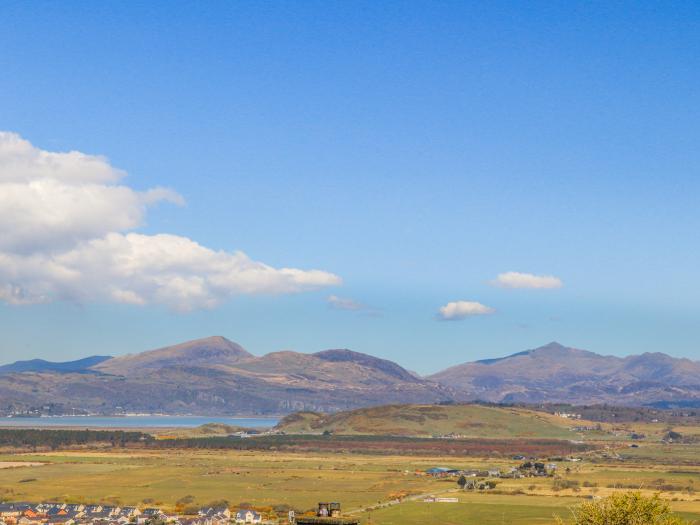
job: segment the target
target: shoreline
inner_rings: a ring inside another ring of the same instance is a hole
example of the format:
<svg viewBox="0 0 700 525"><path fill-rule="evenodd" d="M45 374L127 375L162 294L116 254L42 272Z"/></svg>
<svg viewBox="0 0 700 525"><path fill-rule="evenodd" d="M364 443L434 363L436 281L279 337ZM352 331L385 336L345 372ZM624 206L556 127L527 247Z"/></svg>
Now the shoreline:
<svg viewBox="0 0 700 525"><path fill-rule="evenodd" d="M126 413L124 414L73 414L28 416L22 415L10 415L0 416L0 421L10 419L32 419L55 418L118 418L141 417L151 417L155 418L162 417L170 417L175 418L180 417L184 418L188 417L201 418L219 418L217 417L232 419L279 419L289 414L277 414L263 415L247 414L225 415L187 414L144 413Z"/></svg>
<svg viewBox="0 0 700 525"><path fill-rule="evenodd" d="M255 416L251 417L239 416L151 415L87 416L69 416L6 417L0 417L0 429L92 429L96 430L121 429L126 430L149 429L191 429L213 424L226 425L246 429L265 429L272 428L277 425L281 418L273 416Z"/></svg>

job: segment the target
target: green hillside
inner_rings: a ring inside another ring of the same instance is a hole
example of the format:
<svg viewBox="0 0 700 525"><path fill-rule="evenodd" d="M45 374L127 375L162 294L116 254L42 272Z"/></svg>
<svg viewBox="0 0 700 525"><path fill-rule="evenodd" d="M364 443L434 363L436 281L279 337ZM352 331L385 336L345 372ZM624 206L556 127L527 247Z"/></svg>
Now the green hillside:
<svg viewBox="0 0 700 525"><path fill-rule="evenodd" d="M318 434L326 431L338 434L349 434L413 436L429 437L434 436L510 438L550 438L571 439L575 435L569 430L570 422L546 414L518 408L490 407L478 405L389 405L329 414L322 414L311 412L301 412L289 415L280 421L276 429L289 433L309 433Z"/></svg>

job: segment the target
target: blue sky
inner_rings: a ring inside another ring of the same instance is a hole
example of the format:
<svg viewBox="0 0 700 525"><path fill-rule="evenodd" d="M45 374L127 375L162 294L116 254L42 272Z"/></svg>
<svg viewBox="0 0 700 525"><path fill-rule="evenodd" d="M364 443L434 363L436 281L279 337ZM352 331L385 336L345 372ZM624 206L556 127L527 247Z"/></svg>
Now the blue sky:
<svg viewBox="0 0 700 525"><path fill-rule="evenodd" d="M0 129L17 134L38 150L107 156L109 165L129 173L120 183L136 191L165 186L180 194L186 205L161 202L148 208L139 224L118 231L153 235L165 233L191 239L211 250L238 251L275 268L319 269L342 278L342 284L313 286L294 293L231 293L212 306L184 311L153 300L140 305L104 299L94 276L95 293L78 299L69 294L36 304L0 304L1 362L33 357L53 359L132 352L208 335L223 334L257 354L286 349L308 352L341 346L395 360L422 373L464 361L507 354L554 341L611 355L658 351L697 359L700 322L700 210L700 6L694 2L153 2L3 2L0 9ZM559 278L564 286L549 289L503 288L491 283L499 274L512 271ZM496 311L452 321L438 319L439 308L453 301L475 301ZM326 300L331 294L345 301L336 309ZM0 285L19 285L15 274Z"/></svg>

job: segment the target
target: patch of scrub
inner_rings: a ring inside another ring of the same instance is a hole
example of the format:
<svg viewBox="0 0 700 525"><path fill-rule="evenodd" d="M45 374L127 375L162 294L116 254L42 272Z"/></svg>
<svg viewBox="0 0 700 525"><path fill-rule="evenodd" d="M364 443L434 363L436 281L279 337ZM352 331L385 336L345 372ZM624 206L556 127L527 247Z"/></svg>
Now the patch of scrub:
<svg viewBox="0 0 700 525"><path fill-rule="evenodd" d="M0 461L0 469L15 468L26 467L41 466L46 463L32 462L21 462L17 461L9 462L4 462Z"/></svg>

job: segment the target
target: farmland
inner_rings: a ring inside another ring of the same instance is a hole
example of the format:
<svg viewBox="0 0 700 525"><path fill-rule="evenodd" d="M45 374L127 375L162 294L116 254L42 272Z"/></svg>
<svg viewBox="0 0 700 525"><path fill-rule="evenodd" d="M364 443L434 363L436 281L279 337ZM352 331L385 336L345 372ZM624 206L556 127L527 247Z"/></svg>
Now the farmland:
<svg viewBox="0 0 700 525"><path fill-rule="evenodd" d="M96 451L63 452L6 456L0 458L46 463L41 466L8 469L4 471L0 483L0 498L17 500L104 501L123 504L156 504L172 510L179 499L190 496L202 506L212 501L226 499L233 505L247 501L261 506L285 503L304 509L311 508L322 495L334 496L349 507L370 505L400 491L421 492L430 490L434 480L413 475L413 470L429 468L439 459L433 458L408 459L398 456L385 456L380 459L374 456L333 454L329 455L235 451L137 451L123 450L114 452Z"/></svg>
<svg viewBox="0 0 700 525"><path fill-rule="evenodd" d="M638 490L647 495L659 494L674 510L691 520L700 520L700 429L695 425L628 421L615 424L569 419L522 409L462 406L381 407L327 417L306 413L285 420L276 433L245 438L227 436L231 428L208 427L186 431L164 430L145 439L104 439L85 444L80 433L71 434L75 441L61 445L62 434L22 434L24 446L18 447L10 434L0 457L0 501L56 501L161 507L167 511L182 512L184 508L226 501L233 509L246 503L260 510L291 508L302 512L313 508L318 501L341 501L344 512L359 518L363 524L408 525L430 523L536 524L553 523L555 514L567 519L571 508L586 500L622 491ZM488 490L459 490L456 477L429 476L426 472L433 467L485 473L496 485ZM550 465L548 475L519 477L506 475L532 456ZM429 496L457 498L457 502L425 502ZM372 428L374 433L362 433L363 428Z"/></svg>
<svg viewBox="0 0 700 525"><path fill-rule="evenodd" d="M672 503L673 508L690 518L700 520L700 495L694 491L700 487L700 465L665 464L668 446L650 445L643 448L645 455L622 460L606 459L591 455L590 460L560 465L560 478L568 482L558 487L553 478L502 479L492 492L456 491L455 479L437 479L421 474L437 464L462 469L504 469L517 463L510 458L430 455L416 456L327 452L299 452L247 450L121 449L61 451L0 455L0 462L12 462L12 468L4 469L0 478L0 498L6 500L100 502L134 505L156 505L174 511L179 501L187 500L199 505L225 500L233 506L246 502L260 508L268 508L286 504L299 510L311 509L318 500L331 499L341 501L345 510L361 517L364 523L393 524L423 523L427 520L447 524L474 520L486 524L511 523L553 523L553 514L568 515L567 508L589 497L637 487L649 495L658 492ZM426 494L459 496L459 503L424 503L421 498ZM700 457L700 447L679 445L683 457ZM395 502L398 495L404 499L402 503L386 505Z"/></svg>

